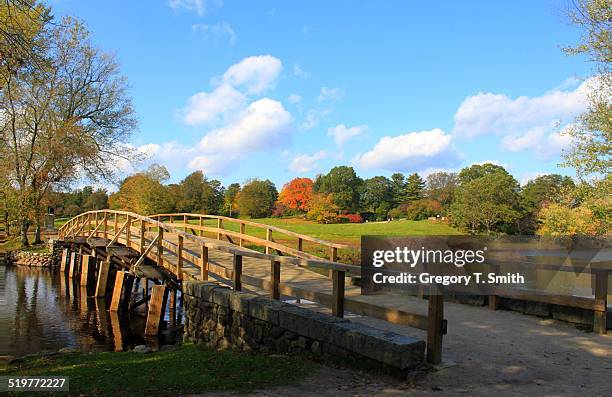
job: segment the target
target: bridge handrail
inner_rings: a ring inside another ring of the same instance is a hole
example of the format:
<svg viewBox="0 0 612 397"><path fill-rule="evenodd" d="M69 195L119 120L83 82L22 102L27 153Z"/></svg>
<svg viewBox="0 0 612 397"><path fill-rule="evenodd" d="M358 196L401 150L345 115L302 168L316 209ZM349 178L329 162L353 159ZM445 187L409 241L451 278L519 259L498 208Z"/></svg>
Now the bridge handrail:
<svg viewBox="0 0 612 397"><path fill-rule="evenodd" d="M219 243L212 239L194 235L179 229L171 224L162 222L147 216L143 216L133 212L104 209L84 212L72 218L58 229L59 238L67 237L63 234L70 230L76 223L76 221L86 216L94 214L112 214L128 216L138 221L144 221L154 228L161 228L169 232L174 233L196 243L204 244L208 248L212 248L224 252L232 254L260 259L265 259L282 263L295 265L303 267L310 267L340 271L358 275L362 272L360 266L340 263L323 259L310 259L263 253L240 247L233 247L223 243ZM245 237L251 237L246 234Z"/></svg>
<svg viewBox="0 0 612 397"><path fill-rule="evenodd" d="M169 213L165 214L155 214L149 216L154 218L165 217L180 217L184 216L209 219L219 219L225 221L257 227L263 229L267 229L281 233L308 241L335 248L342 249L350 248L350 246L346 244L337 243L302 234L278 227L248 220L218 215L191 213Z"/></svg>

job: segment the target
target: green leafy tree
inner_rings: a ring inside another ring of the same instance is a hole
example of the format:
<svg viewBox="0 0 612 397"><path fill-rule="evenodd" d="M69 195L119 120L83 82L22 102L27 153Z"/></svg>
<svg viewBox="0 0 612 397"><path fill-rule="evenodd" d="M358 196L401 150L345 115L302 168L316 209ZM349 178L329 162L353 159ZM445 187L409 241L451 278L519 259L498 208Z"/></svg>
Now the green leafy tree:
<svg viewBox="0 0 612 397"><path fill-rule="evenodd" d="M369 212L375 213L378 220L386 219L389 211L394 203L394 186L392 181L383 176L375 176L375 177L364 180L362 185L361 194L361 200L362 208Z"/></svg>
<svg viewBox="0 0 612 397"><path fill-rule="evenodd" d="M427 197L440 203L442 213L446 212L452 202L455 190L459 182L457 173L447 172L436 172L427 176L426 189L426 195Z"/></svg>
<svg viewBox="0 0 612 397"><path fill-rule="evenodd" d="M332 195L328 194L319 193L314 195L311 201L309 210L306 215L308 219L324 224L333 223L337 223L339 219L339 207L336 205Z"/></svg>
<svg viewBox="0 0 612 397"><path fill-rule="evenodd" d="M484 231L488 233L495 231L503 231L504 227L514 223L520 216L518 209L519 204L518 183L513 177L506 172L497 171L482 176L461 184L455 192L455 199L450 208L450 216L454 225L467 229L474 233Z"/></svg>
<svg viewBox="0 0 612 397"><path fill-rule="evenodd" d="M485 163L483 164L475 164L468 167L462 169L458 175L459 183L466 183L489 174L502 173L509 174L504 167L495 164L489 163Z"/></svg>
<svg viewBox="0 0 612 397"><path fill-rule="evenodd" d="M413 220L417 221L427 219L430 217L434 217L440 214L442 208L441 204L437 201L432 199L421 199L410 202L410 203L407 207L406 213L407 219Z"/></svg>
<svg viewBox="0 0 612 397"><path fill-rule="evenodd" d="M109 204L112 209L135 212L139 214L150 215L158 213L165 213L173 211L174 207L174 201L169 189L158 181L142 173L139 173L126 178L120 185L119 191L113 194L109 198Z"/></svg>
<svg viewBox="0 0 612 397"><path fill-rule="evenodd" d="M254 218L260 218L267 217L271 215L278 197L278 193L274 184L269 180L263 180L253 179L245 183L240 192L237 199L238 205L241 215L245 215Z"/></svg>
<svg viewBox="0 0 612 397"><path fill-rule="evenodd" d="M195 171L182 180L178 185L176 191L176 209L180 212L190 212L210 214L218 214L221 210L223 203L224 190L221 184L218 180L210 180L203 175L202 171Z"/></svg>
<svg viewBox="0 0 612 397"><path fill-rule="evenodd" d="M238 208L237 201L237 197L241 189L240 184L236 183L231 183L227 188L224 193L224 207L225 211L230 217L234 216L237 206Z"/></svg>
<svg viewBox="0 0 612 397"><path fill-rule="evenodd" d="M612 71L611 67L612 57L612 6L609 0L576 0L569 12L569 17L572 23L581 29L583 33L579 44L573 47L565 48L566 53L573 55L586 55L595 65L595 78L591 79L588 98L589 102L588 108L585 113L581 114L565 132L573 138L573 145L570 150L564 153L565 164L575 168L579 177L594 174L599 176L608 174L611 168L610 156L612 151Z"/></svg>
<svg viewBox="0 0 612 397"><path fill-rule="evenodd" d="M393 199L396 206L401 204L406 201L406 180L405 176L401 173L395 173L391 175L391 179L393 187Z"/></svg>
<svg viewBox="0 0 612 397"><path fill-rule="evenodd" d="M409 201L419 200L423 197L423 193L425 186L425 181L416 173L412 173L407 179L405 191L406 191L406 200Z"/></svg>
<svg viewBox="0 0 612 397"><path fill-rule="evenodd" d="M352 167L346 166L338 166L331 169L327 175L319 175L316 179L314 185L314 193L332 194L334 202L341 211L356 212L359 208L360 190L363 180L359 178Z"/></svg>

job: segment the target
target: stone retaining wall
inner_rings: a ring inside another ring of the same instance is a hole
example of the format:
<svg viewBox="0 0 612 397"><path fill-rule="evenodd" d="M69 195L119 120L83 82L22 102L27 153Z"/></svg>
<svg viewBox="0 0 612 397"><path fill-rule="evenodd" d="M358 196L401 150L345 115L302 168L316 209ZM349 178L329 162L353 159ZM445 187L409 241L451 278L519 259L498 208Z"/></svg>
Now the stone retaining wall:
<svg viewBox="0 0 612 397"><path fill-rule="evenodd" d="M33 267L50 267L59 265L61 258L61 254L62 248L54 244L51 239L48 245L49 252L37 252L21 250L8 252L6 258L7 262L17 265Z"/></svg>
<svg viewBox="0 0 612 397"><path fill-rule="evenodd" d="M203 343L216 348L235 348L247 351L255 350L265 352L287 353L308 356L320 360L340 362L368 368L374 367L396 371L414 368L424 362L425 342L405 336L380 330L364 325L249 293L238 292L212 282L184 282L183 289L185 316L185 339L197 343Z"/></svg>

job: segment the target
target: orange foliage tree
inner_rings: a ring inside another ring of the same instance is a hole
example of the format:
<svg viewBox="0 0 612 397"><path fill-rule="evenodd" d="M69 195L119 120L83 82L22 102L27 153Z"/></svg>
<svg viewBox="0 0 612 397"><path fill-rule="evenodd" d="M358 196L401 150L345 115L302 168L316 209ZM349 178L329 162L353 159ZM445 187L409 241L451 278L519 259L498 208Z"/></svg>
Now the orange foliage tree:
<svg viewBox="0 0 612 397"><path fill-rule="evenodd" d="M310 204L313 197L313 181L308 178L295 178L284 185L279 197L278 201L286 207L293 210L307 212L310 208Z"/></svg>

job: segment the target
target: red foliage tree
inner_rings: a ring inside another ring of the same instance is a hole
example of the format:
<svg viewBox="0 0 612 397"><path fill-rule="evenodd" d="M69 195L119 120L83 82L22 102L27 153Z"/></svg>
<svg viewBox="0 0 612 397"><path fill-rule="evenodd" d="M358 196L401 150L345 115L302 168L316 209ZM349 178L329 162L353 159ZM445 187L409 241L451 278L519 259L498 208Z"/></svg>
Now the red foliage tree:
<svg viewBox="0 0 612 397"><path fill-rule="evenodd" d="M279 196L279 202L289 209L306 212L310 209L310 205L313 195L313 181L308 178L295 178L283 186L283 188Z"/></svg>

